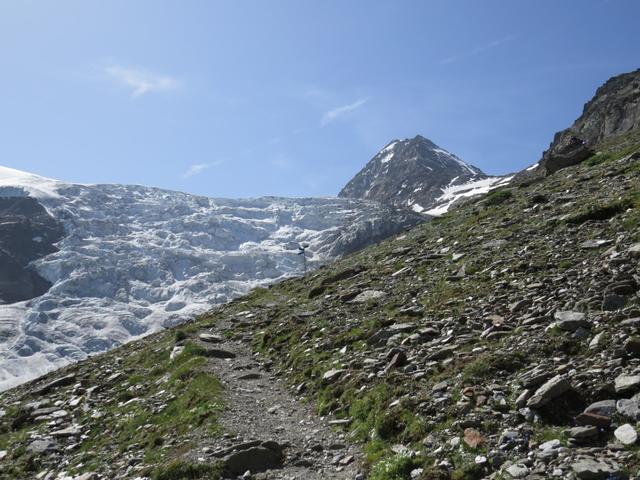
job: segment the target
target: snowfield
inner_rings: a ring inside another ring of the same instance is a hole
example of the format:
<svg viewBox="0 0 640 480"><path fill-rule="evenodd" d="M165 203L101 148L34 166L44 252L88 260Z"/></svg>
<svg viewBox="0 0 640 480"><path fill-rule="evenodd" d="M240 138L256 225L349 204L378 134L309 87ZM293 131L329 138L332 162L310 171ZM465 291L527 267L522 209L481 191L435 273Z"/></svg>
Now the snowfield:
<svg viewBox="0 0 640 480"><path fill-rule="evenodd" d="M308 258L310 266L316 266L403 230L419 221L417 216L370 202L337 198L308 199L263 198L239 200L215 199L141 186L68 184L11 169L0 167L0 196L30 195L38 199L51 215L64 225L66 236L58 245L60 251L38 260L35 265L39 273L54 285L47 294L25 302L0 306L0 391L57 368L180 322L245 293L252 288L302 273L302 260L297 249L300 243L309 243Z"/></svg>
<svg viewBox="0 0 640 480"><path fill-rule="evenodd" d="M432 208L423 213L433 216L440 216L446 213L454 203L463 198L471 197L488 193L492 189L502 186L507 185L514 176L508 176L506 177L488 177L459 184L456 184L457 177L452 180L449 186L442 190L443 194L435 200ZM415 205L411 207L415 209Z"/></svg>

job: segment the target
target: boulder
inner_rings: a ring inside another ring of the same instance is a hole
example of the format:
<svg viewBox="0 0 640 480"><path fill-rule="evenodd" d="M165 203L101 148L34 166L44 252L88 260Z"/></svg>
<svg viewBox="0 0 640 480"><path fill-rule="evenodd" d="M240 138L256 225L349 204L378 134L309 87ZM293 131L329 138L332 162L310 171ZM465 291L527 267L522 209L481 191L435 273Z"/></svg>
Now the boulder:
<svg viewBox="0 0 640 480"><path fill-rule="evenodd" d="M621 473L621 469L603 462L594 458L586 457L578 460L571 465L572 470L579 479L584 480L606 480L612 478L620 478L616 476Z"/></svg>
<svg viewBox="0 0 640 480"><path fill-rule="evenodd" d="M558 375L549 380L539 388L531 398L527 402L527 406L531 408L539 408L544 406L554 399L571 389L571 386L565 377Z"/></svg>
<svg viewBox="0 0 640 480"><path fill-rule="evenodd" d="M634 375L622 374L615 378L614 384L616 392L621 394L633 392L640 389L640 375Z"/></svg>
<svg viewBox="0 0 640 480"><path fill-rule="evenodd" d="M257 446L245 450L241 450L230 455L226 458L224 464L225 470L234 475L241 475L248 470L253 473L258 472L263 472L271 469L280 468L283 462L283 454L281 450L269 448L262 446Z"/></svg>
<svg viewBox="0 0 640 480"><path fill-rule="evenodd" d="M615 437L624 445L631 445L635 444L638 438L638 433L632 425L628 424L624 424L617 428L614 432Z"/></svg>
<svg viewBox="0 0 640 480"><path fill-rule="evenodd" d="M329 370L323 374L322 381L327 384L333 383L335 381L343 374L344 370L340 369L333 369Z"/></svg>
<svg viewBox="0 0 640 480"><path fill-rule="evenodd" d="M636 394L630 399L622 399L617 402L616 407L618 413L624 417L637 421L640 421L640 394Z"/></svg>

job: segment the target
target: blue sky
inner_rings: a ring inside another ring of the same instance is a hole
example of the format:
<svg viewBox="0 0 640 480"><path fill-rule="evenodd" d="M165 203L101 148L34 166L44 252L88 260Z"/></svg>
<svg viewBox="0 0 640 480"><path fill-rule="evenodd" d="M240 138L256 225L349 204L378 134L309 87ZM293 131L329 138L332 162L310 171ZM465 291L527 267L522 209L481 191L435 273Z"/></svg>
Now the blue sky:
<svg viewBox="0 0 640 480"><path fill-rule="evenodd" d="M640 2L629 0L432 1L422 0L227 0L108 0L13 1L0 2L0 57L2 61L0 108L0 164L74 182L145 184L219 197L334 195L389 140L422 135L493 175L517 170L536 162L556 131L570 125L597 87L612 75L640 68L640 45L637 34Z"/></svg>

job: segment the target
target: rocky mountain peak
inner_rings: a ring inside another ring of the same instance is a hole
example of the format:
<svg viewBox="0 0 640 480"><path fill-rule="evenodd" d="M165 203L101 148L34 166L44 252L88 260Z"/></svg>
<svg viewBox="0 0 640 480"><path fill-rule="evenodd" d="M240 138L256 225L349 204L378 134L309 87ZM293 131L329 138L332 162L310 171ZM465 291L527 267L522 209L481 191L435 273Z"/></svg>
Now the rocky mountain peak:
<svg viewBox="0 0 640 480"><path fill-rule="evenodd" d="M439 214L447 210L453 202L462 196L468 196L479 189L483 191L503 179L499 177L489 177L477 167L469 164L421 135L417 135L413 138L392 141L376 154L358 174L341 191L338 196L371 200L403 207L408 207L420 213Z"/></svg>

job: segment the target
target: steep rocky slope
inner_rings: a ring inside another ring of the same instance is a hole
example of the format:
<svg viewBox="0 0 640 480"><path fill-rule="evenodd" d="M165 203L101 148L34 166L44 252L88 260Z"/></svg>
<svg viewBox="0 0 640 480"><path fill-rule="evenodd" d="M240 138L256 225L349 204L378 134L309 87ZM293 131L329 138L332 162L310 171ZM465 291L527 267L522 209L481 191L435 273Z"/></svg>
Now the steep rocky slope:
<svg viewBox="0 0 640 480"><path fill-rule="evenodd" d="M245 466L257 478L291 478L296 473L313 478L352 478L360 458L371 479L590 478L626 478L640 469L636 424L640 417L640 232L640 144L633 153L613 153L603 162L585 162L531 185L499 190L411 231L325 267L305 278L287 280L229 303L174 332L164 332L70 367L0 395L2 478L51 478L63 471L71 478L232 478ZM275 373L271 385L289 384L289 396L314 405L344 436L336 444L321 425L313 426L313 416L268 422L280 402L252 382ZM345 452L345 443L362 445L364 453ZM250 416L236 395L252 398ZM238 353L251 343L256 356ZM235 416L256 429L232 423ZM262 463L250 463L257 451Z"/></svg>
<svg viewBox="0 0 640 480"><path fill-rule="evenodd" d="M633 147L634 143L640 139L640 69L613 77L598 89L593 99L585 104L582 114L571 127L556 134L548 150L544 154L536 169L529 170L530 174L547 175L566 167L582 162L593 155L601 144L616 145L618 149Z"/></svg>
<svg viewBox="0 0 640 480"><path fill-rule="evenodd" d="M509 181L509 177L488 177L479 169L467 163L423 137L419 135L412 139L394 140L373 157L367 164L339 193L340 197L374 200L382 203L410 208L417 212L438 215L446 212L458 199L486 193L490 188Z"/></svg>
<svg viewBox="0 0 640 480"><path fill-rule="evenodd" d="M43 280L37 298L30 299L33 295L11 300L31 300L0 306L0 390L30 379L56 368L189 318L261 285L303 272L302 258L298 254L298 244L307 243L308 264L312 267L364 247L422 221L417 214L364 201L339 199L300 199L266 198L238 200L209 198L141 186L115 185L73 185L10 169L0 167L0 190L21 187L22 197L7 200L0 204L31 206L26 230L19 231L13 207L0 211L2 225L12 226L7 236L20 244L5 253L21 264L31 262L28 272L36 272ZM64 236L58 239L51 230L59 229L64 226ZM32 255L20 257L21 249L32 249Z"/></svg>

